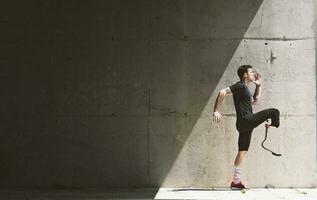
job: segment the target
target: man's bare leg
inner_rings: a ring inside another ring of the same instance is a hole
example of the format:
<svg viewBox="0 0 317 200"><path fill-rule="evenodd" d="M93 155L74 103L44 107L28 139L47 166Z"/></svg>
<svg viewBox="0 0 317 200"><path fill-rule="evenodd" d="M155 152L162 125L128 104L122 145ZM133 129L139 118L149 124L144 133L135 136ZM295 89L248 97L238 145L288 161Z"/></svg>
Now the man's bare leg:
<svg viewBox="0 0 317 200"><path fill-rule="evenodd" d="M238 184L240 181L241 169L240 165L241 166L244 160L247 153L247 151L239 151L236 157L234 164L235 167L234 172L233 179L233 183Z"/></svg>
<svg viewBox="0 0 317 200"><path fill-rule="evenodd" d="M247 151L239 151L237 155L234 163L235 167L237 167L237 168L241 166L244 160L247 153Z"/></svg>

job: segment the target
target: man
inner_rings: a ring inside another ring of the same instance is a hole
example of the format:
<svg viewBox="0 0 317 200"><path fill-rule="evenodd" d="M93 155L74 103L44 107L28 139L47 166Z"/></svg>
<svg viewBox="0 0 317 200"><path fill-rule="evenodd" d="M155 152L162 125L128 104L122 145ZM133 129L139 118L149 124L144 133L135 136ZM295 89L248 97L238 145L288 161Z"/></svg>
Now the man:
<svg viewBox="0 0 317 200"><path fill-rule="evenodd" d="M252 70L252 66L248 65L244 65L239 67L237 71L240 81L220 91L217 97L214 108L213 118L215 122L220 122L223 117L220 113L220 107L223 100L225 96L232 94L233 96L237 119L236 123L236 127L239 133L238 144L239 151L235 159L234 166L234 172L233 179L231 183L231 189L246 189L246 186L241 182L240 178L241 170L241 166L245 158L250 145L251 137L253 129L268 119L271 119L271 124L267 124L265 125L268 129L270 126L279 127L279 110L273 108L264 110L254 114L252 110L252 104L256 103L259 99L261 90L261 75L257 73L256 75ZM253 97L251 94L247 86L247 85L253 82L256 86L255 91Z"/></svg>

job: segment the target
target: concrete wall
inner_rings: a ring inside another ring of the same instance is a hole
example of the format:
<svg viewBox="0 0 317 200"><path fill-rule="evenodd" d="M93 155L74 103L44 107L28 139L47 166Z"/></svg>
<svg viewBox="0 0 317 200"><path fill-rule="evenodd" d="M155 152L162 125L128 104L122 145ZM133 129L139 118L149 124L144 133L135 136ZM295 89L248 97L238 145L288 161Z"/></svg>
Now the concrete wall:
<svg viewBox="0 0 317 200"><path fill-rule="evenodd" d="M281 127L271 131L266 145L283 154L281 158L274 157L259 147L264 135L263 125L254 131L251 147L243 171L243 178L253 187L262 187L269 183L279 187L307 187L316 185L316 106L314 18L313 0L246 0L242 1L200 0L154 0L60 1L10 1L0 1L1 44L0 63L1 118L0 135L0 187L153 187L157 186L172 187L227 187L232 175L233 161L237 151L237 132L235 128L235 114L232 99L228 97L223 104L222 111L226 118L221 124L212 124L211 119L213 103L219 90L237 81L236 70L240 64L252 64L262 73L264 89L260 104L255 107L255 111L270 107L278 107L281 112Z"/></svg>

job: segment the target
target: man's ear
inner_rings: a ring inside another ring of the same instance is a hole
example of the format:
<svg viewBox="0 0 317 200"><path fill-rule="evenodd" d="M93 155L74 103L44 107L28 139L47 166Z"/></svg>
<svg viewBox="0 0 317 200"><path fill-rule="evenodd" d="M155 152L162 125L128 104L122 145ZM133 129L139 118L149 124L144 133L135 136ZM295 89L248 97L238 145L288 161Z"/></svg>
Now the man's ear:
<svg viewBox="0 0 317 200"><path fill-rule="evenodd" d="M244 73L243 75L244 79L246 79L248 75L246 74L248 73Z"/></svg>

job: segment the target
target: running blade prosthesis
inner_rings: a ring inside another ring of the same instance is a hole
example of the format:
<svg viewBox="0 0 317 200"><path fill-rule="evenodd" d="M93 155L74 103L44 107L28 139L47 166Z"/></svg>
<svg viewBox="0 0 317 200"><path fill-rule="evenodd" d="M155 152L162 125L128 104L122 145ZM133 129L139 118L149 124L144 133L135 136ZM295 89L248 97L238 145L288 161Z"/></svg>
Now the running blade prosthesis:
<svg viewBox="0 0 317 200"><path fill-rule="evenodd" d="M282 154L280 154L276 153L269 149L264 146L264 142L266 141L267 137L268 130L268 126L265 126L266 130L265 135L265 137L261 145L264 149L270 152L275 156L282 156Z"/></svg>

